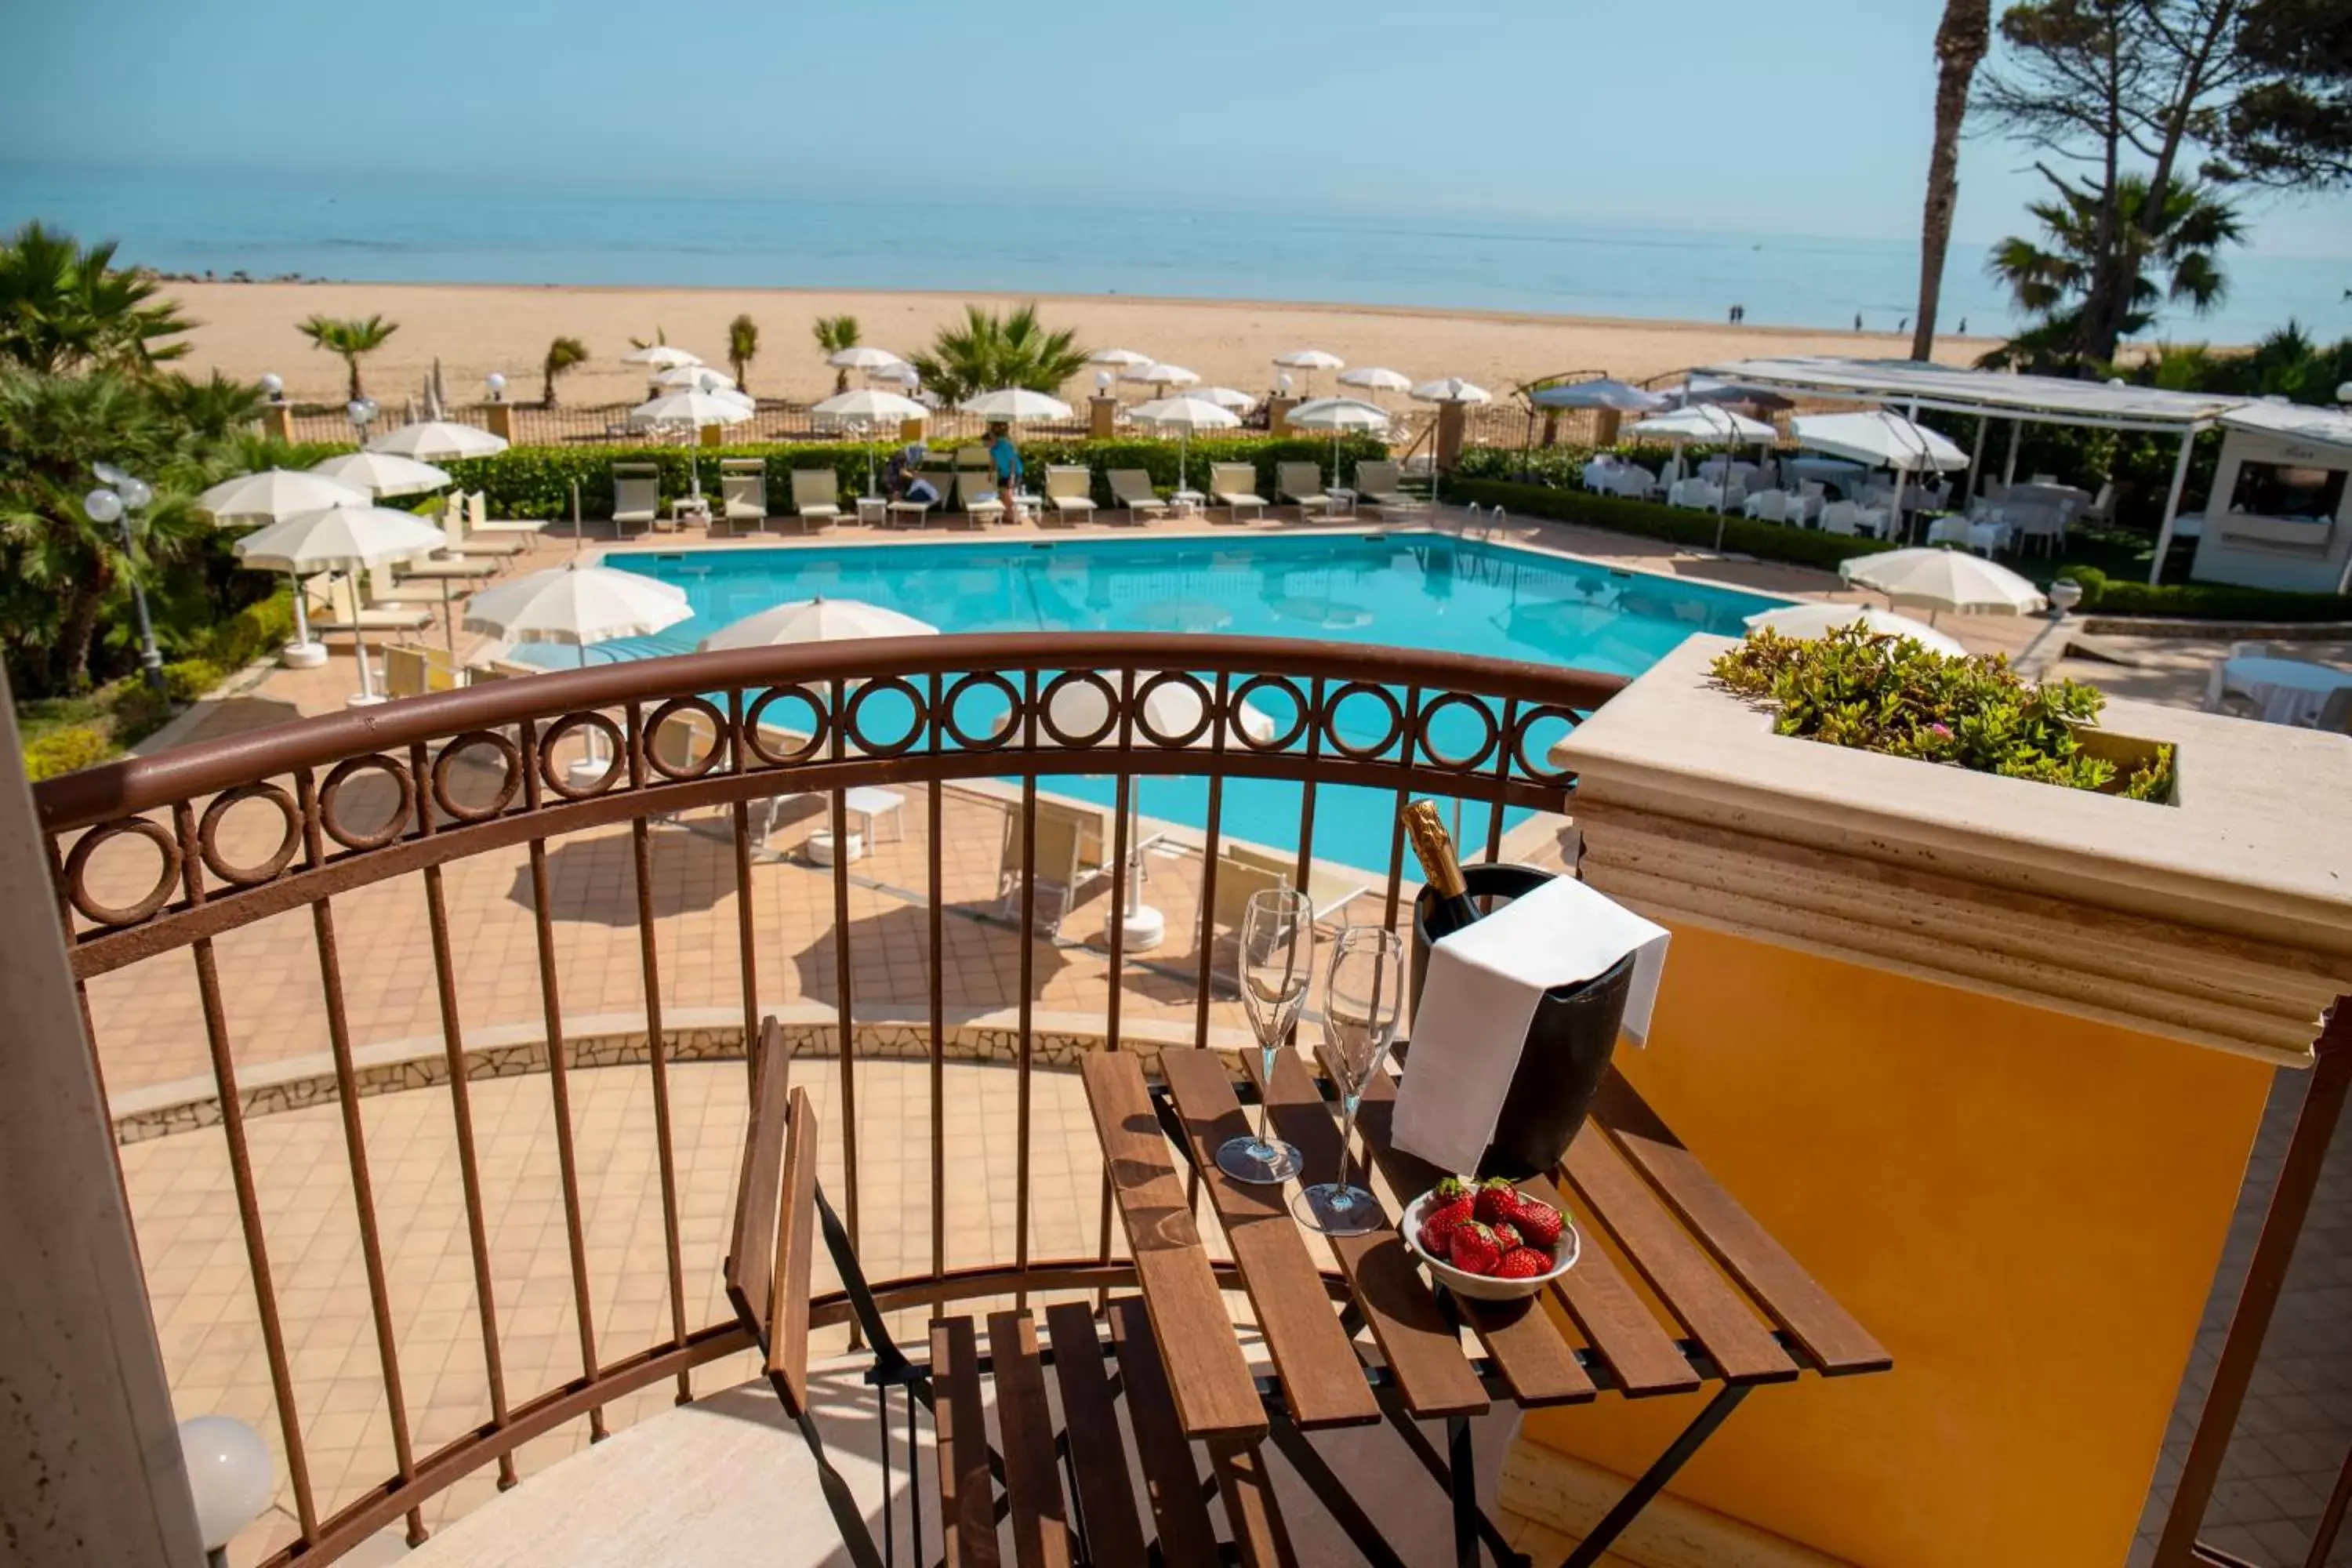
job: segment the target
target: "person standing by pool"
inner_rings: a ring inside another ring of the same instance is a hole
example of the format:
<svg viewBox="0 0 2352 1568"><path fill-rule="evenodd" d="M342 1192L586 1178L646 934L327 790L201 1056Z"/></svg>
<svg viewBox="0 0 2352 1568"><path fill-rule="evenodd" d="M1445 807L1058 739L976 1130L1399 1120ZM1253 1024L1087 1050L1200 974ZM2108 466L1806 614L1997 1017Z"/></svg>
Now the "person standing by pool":
<svg viewBox="0 0 2352 1568"><path fill-rule="evenodd" d="M1009 435L1009 426L995 423L988 427L988 449L1000 500L1007 521L1021 521L1017 500L1022 470L1020 457Z"/></svg>

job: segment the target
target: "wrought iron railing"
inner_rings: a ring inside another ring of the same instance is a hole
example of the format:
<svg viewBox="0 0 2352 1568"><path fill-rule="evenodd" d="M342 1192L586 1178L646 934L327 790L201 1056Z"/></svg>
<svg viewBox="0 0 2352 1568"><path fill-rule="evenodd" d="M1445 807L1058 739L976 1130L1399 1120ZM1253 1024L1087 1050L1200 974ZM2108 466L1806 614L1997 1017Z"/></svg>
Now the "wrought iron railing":
<svg viewBox="0 0 2352 1568"><path fill-rule="evenodd" d="M930 1191L889 1218L929 1231L924 1266L877 1285L886 1310L1021 1290L1096 1289L1131 1278L1105 1221L1091 1256L1036 1257L1030 1244L1031 1076L1038 1070L1034 941L1022 941L1012 1071L1018 1075L1016 1226L1012 1255L951 1269L944 1243L947 1011L941 957L943 816L949 789L990 780L1021 826L1018 873L1005 897L1024 933L1037 929L1040 780L1109 779L1108 864L1129 867L1139 781L1180 774L1203 778L1197 956L1188 974L1192 1044L1211 1040L1213 932L1229 783L1276 780L1297 786L1292 873L1302 887L1322 858L1385 868L1375 917L1395 926L1406 878L1402 835L1368 844L1359 813L1344 844L1318 843L1318 793L1369 788L1394 805L1423 794L1470 803L1471 852L1501 850L1507 812L1563 813L1573 781L1547 759L1550 743L1623 684L1614 676L1381 647L1180 636L1055 635L875 640L641 661L513 680L280 725L51 780L37 792L79 983L146 974L167 954L193 955L205 1047L299 1531L272 1563L330 1559L399 1519L421 1540L424 1504L460 1478L495 1464L509 1484L517 1446L576 1420L601 1436L608 1404L668 1379L688 1398L691 1369L745 1347L732 1319L691 1322L686 1278L717 1273L719 1258L683 1256L673 1128L665 1084L673 1052L652 891L656 822L700 811L729 824L741 973L741 1043L753 1039L761 1003L752 889L753 805L790 792L827 794L838 844L850 789L880 784L918 791L926 824L928 935ZM307 910L315 959L394 1461L382 1483L327 1510L310 1487L282 1283L273 1272L229 1012L240 979L216 945L242 927ZM489 1419L427 1453L413 1440L397 1348L404 1335L370 1176L359 1058L337 938L337 900L406 879L423 894L447 1068L437 1079L454 1120ZM541 1388L506 1385L446 868L473 856L518 847L525 854L581 1371ZM667 1331L636 1345L599 1340L583 1231L548 849L551 838L601 830L629 834L667 1258ZM846 1098L858 1037L849 856L832 856L834 1043ZM1121 1047L1127 915L1115 894L1108 910L1100 1043ZM863 1222L857 1120L843 1114L841 1197L852 1231ZM844 1302L827 1296L814 1310L818 1324L845 1321ZM1185 733L1153 727L1169 710L1196 714ZM1086 733L1067 727L1079 708L1101 716ZM95 1039L101 1074L121 1040ZM606 763L582 762L589 737ZM152 876L124 865L152 854Z"/></svg>

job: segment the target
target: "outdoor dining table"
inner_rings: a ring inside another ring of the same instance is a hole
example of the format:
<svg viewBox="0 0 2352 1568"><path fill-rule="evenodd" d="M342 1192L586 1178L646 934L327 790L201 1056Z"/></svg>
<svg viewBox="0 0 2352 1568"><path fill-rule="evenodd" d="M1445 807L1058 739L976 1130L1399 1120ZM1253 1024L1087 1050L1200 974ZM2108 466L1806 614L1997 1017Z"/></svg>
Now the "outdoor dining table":
<svg viewBox="0 0 2352 1568"><path fill-rule="evenodd" d="M1320 1238L1292 1219L1288 1187L1239 1184L1218 1170L1214 1150L1252 1129L1244 1099L1263 1100L1277 1133L1302 1151L1306 1184L1334 1179L1341 1150L1330 1085L1293 1051L1281 1052L1267 1083L1254 1050L1239 1081L1213 1050L1168 1048L1160 1055L1163 1085L1150 1084L1133 1051L1091 1054L1081 1067L1094 1123L1184 1436L1227 1450L1271 1440L1367 1561L1379 1568L1402 1568L1394 1551L1302 1433L1385 1420L1450 1500L1458 1564L1471 1568L1484 1546L1500 1565L1524 1563L1478 1501L1469 1421L1502 1401L1524 1409L1589 1403L1610 1392L1633 1399L1709 1392L1703 1407L1560 1566L1592 1565L1751 1392L1765 1384L1888 1371L1892 1358L1714 1179L1625 1081L1612 1073L1559 1168L1567 1194L1538 1175L1521 1188L1563 1208L1585 1238L1578 1261L1542 1299L1498 1302L1458 1299L1425 1280L1383 1200L1381 1226L1367 1234ZM1394 1147L1389 1134L1398 1080L1377 1073L1363 1098L1357 1126L1371 1163L1400 1199L1423 1193L1444 1173ZM1177 1161L1208 1195L1272 1367L1269 1375L1252 1373ZM1596 1241L1604 1237L1647 1288L1638 1288ZM1444 1423L1444 1454L1417 1423Z"/></svg>
<svg viewBox="0 0 2352 1568"><path fill-rule="evenodd" d="M2221 689L2242 694L2260 705L2264 722L2285 724L2309 723L2318 716L2331 692L2352 685L2352 671L2294 659L2249 656L2226 659L2221 668Z"/></svg>

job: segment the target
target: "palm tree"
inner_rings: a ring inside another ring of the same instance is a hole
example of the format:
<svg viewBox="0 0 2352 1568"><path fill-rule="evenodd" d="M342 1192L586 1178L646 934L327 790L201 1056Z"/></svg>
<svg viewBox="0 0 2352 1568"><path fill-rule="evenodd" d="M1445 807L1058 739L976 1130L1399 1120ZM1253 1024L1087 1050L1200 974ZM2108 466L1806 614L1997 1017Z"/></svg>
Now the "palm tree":
<svg viewBox="0 0 2352 1568"><path fill-rule="evenodd" d="M189 352L185 342L165 342L190 328L171 300L160 298L154 276L142 268L116 268L114 241L79 247L71 237L32 221L0 244L0 361L42 374L61 374L93 365L142 373Z"/></svg>
<svg viewBox="0 0 2352 1568"><path fill-rule="evenodd" d="M1084 368L1087 351L1076 344L1073 331L1046 331L1039 322L1034 302L1002 317L968 304L962 325L940 330L929 353L917 354L910 362L927 385L943 398L952 403L985 391L1013 387L1052 393Z"/></svg>
<svg viewBox="0 0 2352 1568"><path fill-rule="evenodd" d="M816 319L813 325L812 333L822 353L828 356L859 345L860 341L859 323L855 316L845 314ZM839 394L848 391L848 370L836 366L835 393Z"/></svg>
<svg viewBox="0 0 2352 1568"><path fill-rule="evenodd" d="M542 361L543 388L541 407L553 408L557 405L556 382L559 375L588 361L589 353L582 340L572 336L560 336L551 341Z"/></svg>
<svg viewBox="0 0 2352 1568"><path fill-rule="evenodd" d="M373 315L362 321L355 319L336 320L315 314L299 324L297 329L317 347L342 357L348 369L348 397L354 402L364 396L360 366L361 357L380 348L398 328L398 323L387 321L380 315Z"/></svg>
<svg viewBox="0 0 2352 1568"><path fill-rule="evenodd" d="M747 366L756 358L759 343L759 327L749 314L740 314L729 324L727 355L739 389L748 393L745 383Z"/></svg>
<svg viewBox="0 0 2352 1568"><path fill-rule="evenodd" d="M1990 47L1990 0L1948 0L1934 43L1939 68L1935 103L1935 128L1923 214L1920 285L1911 352L1914 361L1930 359L1957 197L1958 145L1973 77Z"/></svg>
<svg viewBox="0 0 2352 1568"><path fill-rule="evenodd" d="M1992 247L1987 270L2008 287L2019 309L2039 318L2036 324L1980 362L1992 367L2082 368L2076 344L2098 263L2101 207L2098 193L2068 184L2056 200L2031 204L2029 210L2044 230L2042 243L2012 235ZM2228 284L2216 255L2222 246L2242 242L2243 230L2238 210L2205 186L2179 183L2168 188L2151 226L2141 227L2135 216L2146 209L2147 183L2136 174L2117 180L2116 208L2130 229L2122 237L2126 284L2120 333L2126 336L2147 329L2164 302L2183 304L2200 315L2225 298Z"/></svg>

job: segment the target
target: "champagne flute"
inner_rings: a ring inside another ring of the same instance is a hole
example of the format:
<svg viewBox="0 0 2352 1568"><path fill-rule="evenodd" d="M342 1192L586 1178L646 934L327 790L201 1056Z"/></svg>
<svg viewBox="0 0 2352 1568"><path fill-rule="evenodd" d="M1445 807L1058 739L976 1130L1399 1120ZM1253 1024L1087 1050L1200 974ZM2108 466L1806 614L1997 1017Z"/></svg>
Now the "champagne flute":
<svg viewBox="0 0 2352 1568"><path fill-rule="evenodd" d="M1343 1116L1341 1157L1337 1181L1306 1186L1294 1203L1294 1212L1306 1226L1330 1235L1362 1235L1383 1224L1375 1194L1348 1180L1354 1125L1365 1090L1384 1062L1400 1026L1403 949L1393 931L1360 925L1341 931L1334 947L1326 980L1323 1024L1328 1066L1340 1091Z"/></svg>
<svg viewBox="0 0 2352 1568"><path fill-rule="evenodd" d="M1237 968L1244 1005L1262 1053L1265 1078L1270 1082L1276 1061L1305 1005L1312 970L1314 934L1312 902L1293 888L1257 890L1249 899L1240 930ZM1230 1140L1216 1152L1219 1169L1237 1181L1255 1184L1277 1184L1298 1175L1304 1164L1297 1148L1269 1135L1268 1112L1262 1101L1257 1134Z"/></svg>

